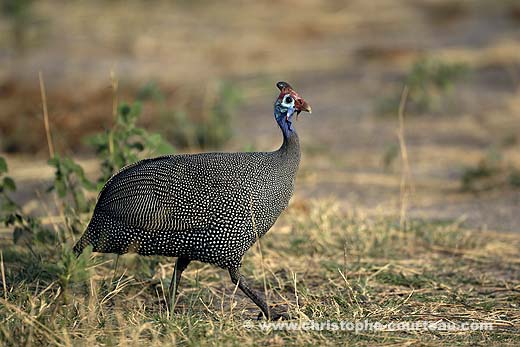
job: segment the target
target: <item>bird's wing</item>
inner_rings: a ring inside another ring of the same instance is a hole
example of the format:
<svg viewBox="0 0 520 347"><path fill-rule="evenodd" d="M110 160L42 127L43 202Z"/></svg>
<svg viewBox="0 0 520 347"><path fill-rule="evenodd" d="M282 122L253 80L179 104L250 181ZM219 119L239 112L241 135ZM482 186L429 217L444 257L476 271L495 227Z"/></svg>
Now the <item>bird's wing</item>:
<svg viewBox="0 0 520 347"><path fill-rule="evenodd" d="M125 224L149 231L167 231L207 228L211 221L212 200L206 179L202 176L197 167L190 166L189 161L183 160L182 156L174 157L162 157L143 161L125 168L111 178L100 193L95 212L100 212Z"/></svg>

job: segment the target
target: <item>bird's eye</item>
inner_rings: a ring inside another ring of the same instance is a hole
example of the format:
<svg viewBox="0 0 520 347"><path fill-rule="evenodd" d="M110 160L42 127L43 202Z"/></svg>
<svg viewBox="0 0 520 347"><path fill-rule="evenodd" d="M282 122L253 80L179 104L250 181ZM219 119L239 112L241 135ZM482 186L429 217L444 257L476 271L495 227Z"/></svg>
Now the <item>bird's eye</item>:
<svg viewBox="0 0 520 347"><path fill-rule="evenodd" d="M293 99L289 96L288 95L285 99L285 103L287 104L291 104L293 101Z"/></svg>

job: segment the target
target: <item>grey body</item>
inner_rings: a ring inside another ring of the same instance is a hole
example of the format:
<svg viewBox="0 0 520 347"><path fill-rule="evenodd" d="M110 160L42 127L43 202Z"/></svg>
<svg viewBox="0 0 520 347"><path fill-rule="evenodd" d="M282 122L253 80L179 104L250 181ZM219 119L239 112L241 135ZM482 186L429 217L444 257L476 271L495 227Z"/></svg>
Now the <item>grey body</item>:
<svg viewBox="0 0 520 347"><path fill-rule="evenodd" d="M182 273L193 259L217 265L228 270L232 281L261 309L264 316L269 319L286 318L287 314L274 312L267 304L260 294L251 288L239 270L244 253L271 228L281 213L287 206L294 190L295 179L300 159L299 139L292 125L292 117L302 111L311 112L310 106L285 82L277 82L280 93L274 104L274 115L283 135L283 143L279 150L272 152L238 153L207 153L188 155L167 156L144 160L124 168L107 182L101 192L91 220L84 234L73 248L78 257L86 246L93 245L93 251L122 254L132 251L142 255L161 255L178 257L170 285L168 300L170 307L174 301Z"/></svg>
<svg viewBox="0 0 520 347"><path fill-rule="evenodd" d="M101 192L91 221L85 233L74 249L79 254L88 244L92 245L94 251L121 254L134 251L142 255L164 255L211 263L227 269L238 267L245 252L272 227L282 211L286 208L294 190L294 182L300 159L300 150L297 133L292 133L283 143L279 150L271 152L233 153L208 153L167 156L144 160L123 169L108 181Z"/></svg>

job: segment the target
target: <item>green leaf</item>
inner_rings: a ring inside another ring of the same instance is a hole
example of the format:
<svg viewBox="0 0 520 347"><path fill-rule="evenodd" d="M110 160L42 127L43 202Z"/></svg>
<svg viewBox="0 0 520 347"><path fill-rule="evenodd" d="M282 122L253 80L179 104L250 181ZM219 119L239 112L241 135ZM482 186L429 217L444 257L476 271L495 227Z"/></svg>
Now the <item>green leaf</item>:
<svg viewBox="0 0 520 347"><path fill-rule="evenodd" d="M159 155L166 155L175 153L175 148L167 142L164 141L157 145L157 146L155 150L156 154Z"/></svg>
<svg viewBox="0 0 520 347"><path fill-rule="evenodd" d="M131 111L131 107L127 104L125 103L123 103L119 105L119 114L125 118Z"/></svg>
<svg viewBox="0 0 520 347"><path fill-rule="evenodd" d="M95 191L97 187L96 188L96 184L87 179L83 174L80 178L82 184L86 190L91 191Z"/></svg>
<svg viewBox="0 0 520 347"><path fill-rule="evenodd" d="M51 158L47 161L48 165L53 166L57 168L60 164L60 160L58 156L56 155L52 158Z"/></svg>
<svg viewBox="0 0 520 347"><path fill-rule="evenodd" d="M65 197L67 189L66 186L65 181L64 183L63 179L56 179L54 185L59 196L63 198L64 197Z"/></svg>
<svg viewBox="0 0 520 347"><path fill-rule="evenodd" d="M139 142L137 142L129 144L129 147L132 148L136 149L138 151L142 151L144 149L144 145L143 144Z"/></svg>
<svg viewBox="0 0 520 347"><path fill-rule="evenodd" d="M5 190L9 190L14 192L16 189L16 185L14 181L11 177L4 177L3 181L3 185Z"/></svg>
<svg viewBox="0 0 520 347"><path fill-rule="evenodd" d="M134 120L140 116L142 108L142 106L141 102L137 101L135 101L132 106L131 109L131 115Z"/></svg>
<svg viewBox="0 0 520 347"><path fill-rule="evenodd" d="M140 136L146 136L146 131L144 129L140 128L133 128L129 130L128 133L129 136L135 135Z"/></svg>
<svg viewBox="0 0 520 347"><path fill-rule="evenodd" d="M81 175L83 174L83 170L81 166L74 162L71 158L67 157L65 159L64 157L63 163L64 167L69 170L68 171Z"/></svg>
<svg viewBox="0 0 520 347"><path fill-rule="evenodd" d="M170 154L174 152L174 148L159 134L155 133L156 134L152 134L147 137L147 146L157 154L160 155Z"/></svg>
<svg viewBox="0 0 520 347"><path fill-rule="evenodd" d="M8 172L8 167L6 162L4 158L2 157L0 157L0 173L4 173Z"/></svg>

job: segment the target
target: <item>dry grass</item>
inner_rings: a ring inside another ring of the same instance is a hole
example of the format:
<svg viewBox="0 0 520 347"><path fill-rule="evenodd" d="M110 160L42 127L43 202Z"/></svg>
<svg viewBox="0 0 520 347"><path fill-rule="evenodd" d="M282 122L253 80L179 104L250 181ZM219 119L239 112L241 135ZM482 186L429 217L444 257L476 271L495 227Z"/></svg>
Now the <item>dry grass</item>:
<svg viewBox="0 0 520 347"><path fill-rule="evenodd" d="M130 101L143 81L157 80L172 103L183 101L178 86L197 89L223 78L232 78L243 88L248 102L237 124L241 130L239 147L256 138L254 145L265 150L273 146L272 117L257 117L270 111L264 101L272 92L272 81L288 78L303 87L320 120L298 123L303 142L317 149L314 157L307 153L300 173L298 194L327 196L327 187L342 200L297 200L263 241L252 248L244 260L244 273L259 290L266 288L269 303L287 308L293 322L362 321L397 322L401 321L492 322L493 331L414 331L348 332L314 331L303 332L244 329L244 324L257 317L259 309L230 282L227 272L206 264L192 264L184 274L174 315L164 304L174 259L125 255L114 273L114 255L94 255L90 261L87 279L60 286L62 279L53 269L63 252L60 245L16 246L1 238L0 345L123 345L346 345L520 345L520 235L463 229L458 223L440 223L414 219L413 208L434 206L430 216L443 217L438 211L449 210L449 218L463 218L464 212L449 203L477 200L475 196L459 192L458 166L472 166L480 160L484 147L500 142L503 137L519 128L518 75L519 49L507 9L513 5L460 1L378 1L323 2L308 0L297 2L298 15L281 17L285 13L294 13L296 2L288 0L276 4L235 2L229 8L219 3L157 2L107 2L100 12L100 2L36 2L34 11L47 23L46 36L20 59L14 54L4 54L0 70L0 97L4 105L0 123L5 148L30 153L46 153L45 134L41 121L40 93L35 77L41 68L49 82L47 96L56 149L80 150L82 136L109 125L118 99ZM450 62L466 61L475 71L476 80L463 86L455 96L461 104L443 116L406 118L406 140L413 171L414 205L398 199L400 187L410 185L410 168L403 174L380 171L380 157L387 143L395 143L395 119L376 119L371 106L392 89L395 79L403 76L417 58L426 54ZM51 179L52 171L32 157L15 158L12 173L28 192L35 180ZM501 190L480 206L469 208L473 215L493 215L491 226L508 219L499 210L515 211L517 194L506 200ZM356 202L351 191L361 197L360 212L379 205L368 217L345 207ZM504 150L518 164L518 145ZM96 174L99 166L90 159L87 172ZM510 230L517 230L516 215L509 218ZM42 202L31 202L26 210L38 210ZM398 215L400 205L406 229L400 227ZM6 43L8 30L1 30L0 41ZM148 115L144 125L158 122ZM113 76L117 72L122 79L120 87ZM49 214L43 222L58 223ZM473 224L485 229L487 225L479 220Z"/></svg>
<svg viewBox="0 0 520 347"><path fill-rule="evenodd" d="M195 264L185 271L175 314L171 314L163 303L173 265L169 258L128 256L120 258L119 270L113 274L113 255L96 255L92 258L89 279L70 285L67 302L63 301L57 276L46 270L46 265L56 260L56 250L35 247L30 251L19 246L5 245L3 253L7 292L2 293L0 301L0 342L5 345L162 345L334 345L348 343L359 345L391 345L518 344L520 280L519 235L482 233L461 229L457 224L410 221L406 232L399 229L399 220L369 219L354 213L343 213L335 200L294 203L276 227L262 240L262 251L254 246L245 258L244 273L253 280L259 290L264 279L269 293L269 302L286 307L294 322L315 321L377 321L385 323L402 321L493 322L493 331L460 331L456 332L414 331L348 332L314 331L303 332L244 329L243 325L256 318L258 311L254 304L232 285L226 272L206 264Z"/></svg>

